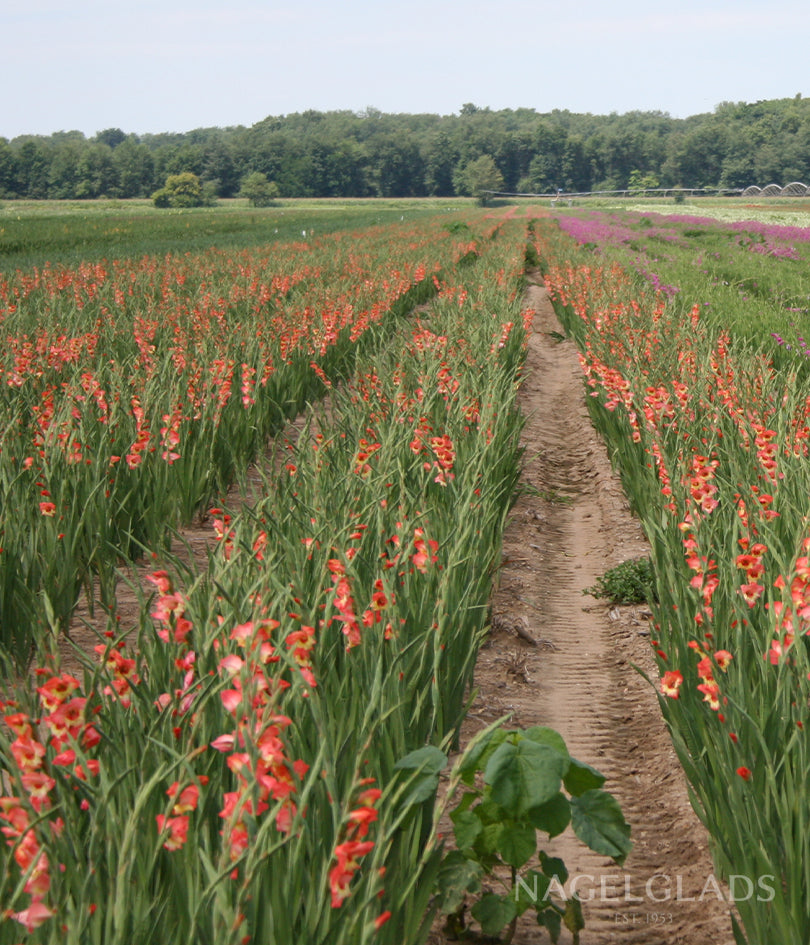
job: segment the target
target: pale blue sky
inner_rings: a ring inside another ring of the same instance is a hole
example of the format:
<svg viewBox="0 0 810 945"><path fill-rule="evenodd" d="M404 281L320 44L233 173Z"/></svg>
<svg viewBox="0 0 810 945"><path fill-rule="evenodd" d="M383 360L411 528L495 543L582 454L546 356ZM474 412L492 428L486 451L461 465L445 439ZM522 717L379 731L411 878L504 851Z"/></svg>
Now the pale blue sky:
<svg viewBox="0 0 810 945"><path fill-rule="evenodd" d="M0 137L79 130L90 136L112 126L137 134L255 123L267 117L312 109L453 114L466 102L495 109L528 107L544 113L555 108L598 114L657 109L678 118L713 110L718 103L810 95L810 4L805 0L683 0L664 5L652 0L416 0L405 3L371 0L138 0L0 0Z"/></svg>

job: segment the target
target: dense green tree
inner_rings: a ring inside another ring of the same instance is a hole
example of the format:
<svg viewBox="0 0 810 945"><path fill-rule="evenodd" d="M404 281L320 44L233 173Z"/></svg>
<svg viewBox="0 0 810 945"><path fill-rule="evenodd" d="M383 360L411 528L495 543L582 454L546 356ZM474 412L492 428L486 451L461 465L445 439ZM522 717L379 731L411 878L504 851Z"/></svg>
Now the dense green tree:
<svg viewBox="0 0 810 945"><path fill-rule="evenodd" d="M589 191L591 187L590 165L584 141L579 135L571 134L567 138L560 166L562 181L564 190L575 193Z"/></svg>
<svg viewBox="0 0 810 945"><path fill-rule="evenodd" d="M394 134L387 134L375 138L368 143L368 179L374 195L382 197L405 196L421 196L425 195L424 180L424 169L421 155L415 141L402 139Z"/></svg>
<svg viewBox="0 0 810 945"><path fill-rule="evenodd" d="M714 127L709 124L703 124L684 134L672 138L669 143L669 152L663 166L663 176L667 185L674 180L681 181L687 186L699 188L710 188L719 186L723 172L723 164L729 150L728 131L723 127Z"/></svg>
<svg viewBox="0 0 810 945"><path fill-rule="evenodd" d="M109 128L97 133L95 140L100 143L105 144L111 149L114 149L121 144L127 139L127 135L119 128Z"/></svg>
<svg viewBox="0 0 810 945"><path fill-rule="evenodd" d="M202 184L198 176L191 172L181 172L167 177L164 187L154 193L152 199L156 206L164 208L188 208L202 206L204 201Z"/></svg>
<svg viewBox="0 0 810 945"><path fill-rule="evenodd" d="M254 170L242 180L239 196L247 198L254 207L266 207L272 205L278 198L280 194L278 186L273 182L269 181L263 173Z"/></svg>
<svg viewBox="0 0 810 945"><path fill-rule="evenodd" d="M453 173L456 165L457 155L448 131L438 130L428 136L422 146L421 156L424 169L424 183L425 193L430 196L449 196L454 193L453 180Z"/></svg>
<svg viewBox="0 0 810 945"><path fill-rule="evenodd" d="M655 175L650 173L644 174L636 168L629 174L628 187L631 193L638 193L659 188L660 184L659 180Z"/></svg>
<svg viewBox="0 0 810 945"><path fill-rule="evenodd" d="M489 191L502 191L504 187L504 178L491 155L483 155L465 166L459 173L457 177L457 188L460 193L474 197L484 206L489 200Z"/></svg>
<svg viewBox="0 0 810 945"><path fill-rule="evenodd" d="M219 196L226 197L235 196L240 186L239 174L232 154L223 136L219 135L206 144L202 145L202 152L200 177L203 182L216 182L216 189Z"/></svg>
<svg viewBox="0 0 810 945"><path fill-rule="evenodd" d="M562 173L562 162L568 133L558 124L550 122L540 122L535 129L535 155L530 163L528 172L535 191L549 193L555 191L563 186Z"/></svg>
<svg viewBox="0 0 810 945"><path fill-rule="evenodd" d="M73 141L60 141L51 148L47 168L47 195L56 199L76 199L79 180L79 164L83 153L80 143Z"/></svg>
<svg viewBox="0 0 810 945"><path fill-rule="evenodd" d="M503 173L505 189L510 192L516 192L520 181L525 177L535 153L534 136L534 119L530 119L524 124L518 124L509 134L508 139L504 142L500 152L496 157L496 162Z"/></svg>
<svg viewBox="0 0 810 945"><path fill-rule="evenodd" d="M116 188L109 195L123 198L142 197L147 196L155 190L158 182L155 178L154 159L152 153L146 145L138 142L135 136L129 136L125 141L118 145L112 153L111 159L116 179Z"/></svg>
<svg viewBox="0 0 810 945"><path fill-rule="evenodd" d="M16 196L17 177L16 156L14 151L6 139L0 137L0 197L11 197Z"/></svg>
<svg viewBox="0 0 810 945"><path fill-rule="evenodd" d="M725 188L736 189L743 189L756 179L753 154L747 150L736 150L727 156L723 161L721 169L720 186Z"/></svg>
<svg viewBox="0 0 810 945"><path fill-rule="evenodd" d="M117 188L117 177L112 158L113 153L109 147L103 144L92 143L87 147L82 147L82 154L77 167L78 182L76 192L78 198L92 198L111 195Z"/></svg>
<svg viewBox="0 0 810 945"><path fill-rule="evenodd" d="M751 103L722 103L712 112L678 120L658 111L603 115L581 114L556 109L542 115L530 108L494 110L467 103L455 115L387 114L370 107L361 112L311 110L284 116L269 116L251 127L208 128L134 136L118 128L104 129L88 140L78 131L59 132L49 136L22 136L0 145L0 195L34 198L151 195L170 176L192 173L208 193L235 197L245 176L255 171L263 174L287 196L389 196L450 195L457 189L470 190L464 175L483 156L491 158L501 175L504 189L540 193L625 189L634 170L657 177L664 187L742 187L810 179L810 100L799 97Z"/></svg>
<svg viewBox="0 0 810 945"><path fill-rule="evenodd" d="M30 137L23 140L20 146L16 166L17 175L15 190L18 196L36 199L49 197L49 168L51 156L50 150L43 139Z"/></svg>
<svg viewBox="0 0 810 945"><path fill-rule="evenodd" d="M174 148L166 161L164 166L167 173L173 175L192 173L202 180L205 164L205 148L200 144L195 144L190 141L186 141Z"/></svg>

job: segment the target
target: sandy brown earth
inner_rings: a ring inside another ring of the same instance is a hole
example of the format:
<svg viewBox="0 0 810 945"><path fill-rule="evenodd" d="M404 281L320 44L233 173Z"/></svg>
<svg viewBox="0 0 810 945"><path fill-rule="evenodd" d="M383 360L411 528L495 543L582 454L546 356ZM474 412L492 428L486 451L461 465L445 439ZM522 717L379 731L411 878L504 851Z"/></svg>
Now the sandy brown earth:
<svg viewBox="0 0 810 945"><path fill-rule="evenodd" d="M661 717L655 693L633 666L655 675L649 642L648 612L642 607L612 607L583 594L609 568L646 552L645 539L612 472L606 450L589 421L584 402L582 378L573 343L562 339L560 326L544 289L535 283L527 292L526 304L537 311L520 400L525 415L523 493L513 509L503 545L503 561L492 603L492 631L481 652L476 673L477 698L465 726L463 741L494 720L510 712L514 726L549 725L562 734L573 756L598 768L608 779L604 787L616 796L632 829L633 849L622 870L604 856L593 854L569 832L543 846L549 854L563 858L584 900L586 928L581 934L581 945L733 945L727 905L701 893L712 874L707 834L689 805L685 782ZM93 621L82 604L72 627L73 646L90 653L98 639L88 625L104 630L105 620L97 611ZM181 533L184 543L204 562L206 544L213 541L212 525L204 522ZM138 596L120 584L117 609L123 627L137 624ZM548 935L526 914L512 939L518 945L549 942ZM71 646L61 648L64 669L77 669ZM443 945L451 939L437 927L431 938L433 945ZM231 509L239 502L236 491L227 500ZM574 941L564 930L562 943Z"/></svg>
<svg viewBox="0 0 810 945"><path fill-rule="evenodd" d="M492 605L493 631L480 656L475 681L480 692L464 729L467 737L509 711L516 726L547 725L562 733L571 755L594 766L608 778L605 786L619 801L632 830L633 849L622 868L585 848L570 830L543 847L549 854L562 857L584 901L585 930L581 934L582 945L649 945L730 945L733 941L727 904L716 901L706 832L689 804L685 782L660 713L655 692L633 666L656 678L649 640L649 612L643 607L615 607L583 594L607 569L646 552L645 538L627 503L604 446L587 417L581 373L573 342L561 339L561 328L543 287L534 284L528 290L526 303L537 312L528 351L527 374L520 397L525 416L523 494L513 509L504 541L502 566ZM549 942L548 935L527 912L512 940L519 945ZM436 934L435 942L448 941L448 936ZM708 879L710 891L700 899Z"/></svg>

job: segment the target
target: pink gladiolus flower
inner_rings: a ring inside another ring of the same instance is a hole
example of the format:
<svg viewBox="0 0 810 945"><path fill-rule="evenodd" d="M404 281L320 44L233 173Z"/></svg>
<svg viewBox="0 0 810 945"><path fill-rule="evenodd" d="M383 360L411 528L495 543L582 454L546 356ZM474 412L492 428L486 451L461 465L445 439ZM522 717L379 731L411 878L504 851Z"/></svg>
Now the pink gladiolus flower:
<svg viewBox="0 0 810 945"><path fill-rule="evenodd" d="M219 661L219 669L221 670L230 676L233 676L239 673L245 664L242 658L235 654L230 654Z"/></svg>
<svg viewBox="0 0 810 945"><path fill-rule="evenodd" d="M234 746L236 740L234 734L223 734L211 741L210 745L216 750L223 752L230 751Z"/></svg>
<svg viewBox="0 0 810 945"><path fill-rule="evenodd" d="M55 911L46 906L41 900L33 900L29 908L16 913L12 913L11 917L19 923L25 926L27 932L31 933L56 914Z"/></svg>

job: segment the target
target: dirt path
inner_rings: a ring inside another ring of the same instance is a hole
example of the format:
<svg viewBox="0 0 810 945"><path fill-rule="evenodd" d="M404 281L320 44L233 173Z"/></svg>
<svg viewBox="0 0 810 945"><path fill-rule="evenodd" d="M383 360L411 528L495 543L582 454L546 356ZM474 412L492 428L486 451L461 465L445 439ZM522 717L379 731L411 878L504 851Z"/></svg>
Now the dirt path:
<svg viewBox="0 0 810 945"><path fill-rule="evenodd" d="M520 404L528 419L524 431L526 492L514 507L504 541L504 561L493 603L493 634L481 653L475 682L481 691L466 727L469 734L510 710L519 726L548 725L561 732L573 756L598 768L608 778L604 788L616 796L631 827L634 847L623 869L581 845L569 831L544 848L553 855L562 856L584 899L585 926L581 945L612 943L687 943L691 945L729 945L733 941L727 907L710 892L699 901L712 870L706 833L689 805L685 783L651 687L633 668L633 663L655 675L649 644L648 613L643 607L612 608L582 592L609 568L646 552L645 539L612 472L605 448L588 419L575 346L560 337L561 328L543 287L532 285L526 302L537 312ZM548 942L547 934L525 916L513 942L522 944ZM514 630L526 631L541 643L533 647Z"/></svg>

